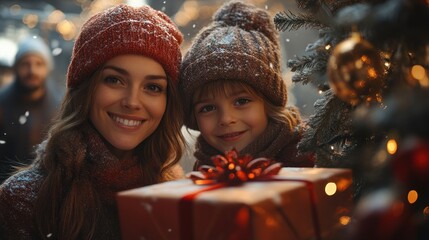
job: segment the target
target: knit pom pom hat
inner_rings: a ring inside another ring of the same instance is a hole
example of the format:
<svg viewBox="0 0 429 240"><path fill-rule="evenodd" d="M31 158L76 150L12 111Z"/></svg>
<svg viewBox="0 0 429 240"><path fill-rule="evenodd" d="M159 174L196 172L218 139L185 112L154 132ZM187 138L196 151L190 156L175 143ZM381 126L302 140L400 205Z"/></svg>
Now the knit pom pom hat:
<svg viewBox="0 0 429 240"><path fill-rule="evenodd" d="M106 10L91 17L83 26L80 33L75 42L69 67L67 77L67 87L74 88L78 86L81 82L89 79L93 73L107 61L114 57L125 54L135 54L147 56L153 59L161 64L169 77L175 82L177 82L181 58L180 45L183 40L183 36L176 26L167 15L148 6L144 6L137 8L122 4Z"/></svg>
<svg viewBox="0 0 429 240"><path fill-rule="evenodd" d="M225 3L213 16L213 22L199 32L185 56L182 63L179 84L185 103L185 124L188 128L197 129L190 121L192 109L192 98L195 90L207 83L219 80L235 80L245 82L261 93L276 106L285 106L287 101L287 92L285 84L281 76L278 35L273 22L267 12L252 5L237 1Z"/></svg>

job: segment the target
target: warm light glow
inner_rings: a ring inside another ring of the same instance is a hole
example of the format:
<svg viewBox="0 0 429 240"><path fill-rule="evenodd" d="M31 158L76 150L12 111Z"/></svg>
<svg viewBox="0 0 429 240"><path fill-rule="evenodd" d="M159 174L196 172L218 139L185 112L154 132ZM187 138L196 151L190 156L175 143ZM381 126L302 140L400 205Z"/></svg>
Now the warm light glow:
<svg viewBox="0 0 429 240"><path fill-rule="evenodd" d="M197 1L185 1L182 6L182 8L178 11L174 17L174 20L178 26L185 26L190 22L197 19L199 15L199 5Z"/></svg>
<svg viewBox="0 0 429 240"><path fill-rule="evenodd" d="M392 139L388 140L388 141L386 145L387 152L392 155L396 153L397 149L397 144L396 140Z"/></svg>
<svg viewBox="0 0 429 240"><path fill-rule="evenodd" d="M325 46L325 49L328 50L331 48L331 44L330 46L329 44Z"/></svg>
<svg viewBox="0 0 429 240"><path fill-rule="evenodd" d="M334 182L330 182L326 184L325 189L325 193L329 196L331 196L335 194L337 190L337 187L335 183Z"/></svg>
<svg viewBox="0 0 429 240"><path fill-rule="evenodd" d="M77 30L73 22L71 22L67 20L64 20L57 24L57 30L62 36L65 40L69 40L73 39L76 34Z"/></svg>
<svg viewBox="0 0 429 240"><path fill-rule="evenodd" d="M37 15L33 14L28 14L23 17L23 23L27 25L30 28L34 28L37 24L39 20Z"/></svg>
<svg viewBox="0 0 429 240"><path fill-rule="evenodd" d="M414 65L411 69L411 74L414 79L418 80L421 86L428 87L429 85L429 78L424 67L420 65Z"/></svg>
<svg viewBox="0 0 429 240"><path fill-rule="evenodd" d="M48 17L47 21L51 23L56 24L63 20L65 18L65 14L62 11L58 10L54 10Z"/></svg>
<svg viewBox="0 0 429 240"><path fill-rule="evenodd" d="M361 56L362 63L363 62L369 64L370 62L368 56L365 55Z"/></svg>
<svg viewBox="0 0 429 240"><path fill-rule="evenodd" d="M255 176L255 174L253 173L249 173L248 176L249 179L253 179Z"/></svg>
<svg viewBox="0 0 429 240"><path fill-rule="evenodd" d="M231 163L228 165L228 169L233 170L235 168L235 164Z"/></svg>
<svg viewBox="0 0 429 240"><path fill-rule="evenodd" d="M375 78L377 77L377 73L375 69L371 67L371 68L368 69L367 73L370 78Z"/></svg>
<svg viewBox="0 0 429 240"><path fill-rule="evenodd" d="M411 73L414 78L418 80L423 80L426 75L424 67L420 65L414 65L411 69Z"/></svg>
<svg viewBox="0 0 429 240"><path fill-rule="evenodd" d="M348 216L341 216L339 219L339 223L344 226L349 224L351 220L352 219Z"/></svg>
<svg viewBox="0 0 429 240"><path fill-rule="evenodd" d="M358 60L355 61L355 65L356 69L361 69L363 66L364 61L363 63L363 61L358 59Z"/></svg>
<svg viewBox="0 0 429 240"><path fill-rule="evenodd" d="M346 178L341 178L336 184L338 191L342 192L349 188L351 186L352 182L350 179Z"/></svg>
<svg viewBox="0 0 429 240"><path fill-rule="evenodd" d="M418 194L417 191L413 190L410 190L408 193L408 201L411 205L412 204L416 202L418 198Z"/></svg>

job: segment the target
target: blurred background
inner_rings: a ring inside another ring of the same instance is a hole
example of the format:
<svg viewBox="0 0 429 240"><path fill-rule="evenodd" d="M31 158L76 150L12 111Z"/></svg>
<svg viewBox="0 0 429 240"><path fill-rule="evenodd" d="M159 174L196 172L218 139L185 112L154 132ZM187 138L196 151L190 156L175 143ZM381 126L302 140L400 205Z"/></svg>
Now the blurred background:
<svg viewBox="0 0 429 240"><path fill-rule="evenodd" d="M9 0L2 0L0 4L0 88L13 80L13 73L11 69L18 42L23 38L34 35L40 35L50 46L55 62L55 66L52 76L61 94L65 91L65 78L74 41L83 23L94 14L112 6L123 3L135 6L140 6L146 4L156 9L164 12L173 19L183 33L185 40L182 46L182 53L186 52L193 38L201 28L207 25L211 20L212 15L224 1L214 0L99 0L46 0L42 1L30 0L13 1ZM292 74L286 65L288 59L302 55L307 45L313 42L317 37L318 33L312 29L304 30L289 32L279 32L282 54L282 67L285 81L289 91L288 104L297 106L305 119L314 112L313 106L314 102L319 96L318 90L312 86L291 83ZM269 11L273 19L276 13L286 11L298 12L295 0L248 0L246 1ZM191 134L186 131L187 137L192 145ZM189 169L188 163L184 162L185 170Z"/></svg>

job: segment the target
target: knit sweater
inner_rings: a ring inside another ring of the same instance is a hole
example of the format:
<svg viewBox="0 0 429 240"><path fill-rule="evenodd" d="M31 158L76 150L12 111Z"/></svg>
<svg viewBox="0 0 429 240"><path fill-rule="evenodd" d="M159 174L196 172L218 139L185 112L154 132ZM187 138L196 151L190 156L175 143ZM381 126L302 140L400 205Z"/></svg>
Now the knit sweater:
<svg viewBox="0 0 429 240"><path fill-rule="evenodd" d="M88 153L85 159L89 162L87 171L91 174L91 180L90 184L94 186L101 200L101 206L103 218L99 221L95 235L93 239L120 239L120 233L118 213L115 198L117 192L143 186L142 174L140 165L136 158L128 160L120 160L113 155L107 148L104 142L96 131L92 130L87 141L86 151L82 151ZM30 168L14 175L5 181L0 187L0 239L38 239L35 225L33 219L34 206L36 201L38 192L45 177L45 175L37 163ZM180 166L176 165L167 172L163 174L161 181L165 181L182 178L183 176L183 171ZM42 233L49 237L50 233ZM57 239L53 235L52 238Z"/></svg>

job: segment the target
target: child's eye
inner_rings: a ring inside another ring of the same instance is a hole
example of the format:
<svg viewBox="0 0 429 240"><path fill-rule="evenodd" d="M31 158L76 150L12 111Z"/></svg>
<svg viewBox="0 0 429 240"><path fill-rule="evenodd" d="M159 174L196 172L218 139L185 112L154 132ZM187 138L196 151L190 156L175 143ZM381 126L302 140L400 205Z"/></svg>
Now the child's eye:
<svg viewBox="0 0 429 240"><path fill-rule="evenodd" d="M200 113L204 113L214 111L216 109L214 105L205 105L201 107L199 111Z"/></svg>
<svg viewBox="0 0 429 240"><path fill-rule="evenodd" d="M235 100L235 105L238 106L244 105L250 102L251 102L251 100L246 98L239 98Z"/></svg>

